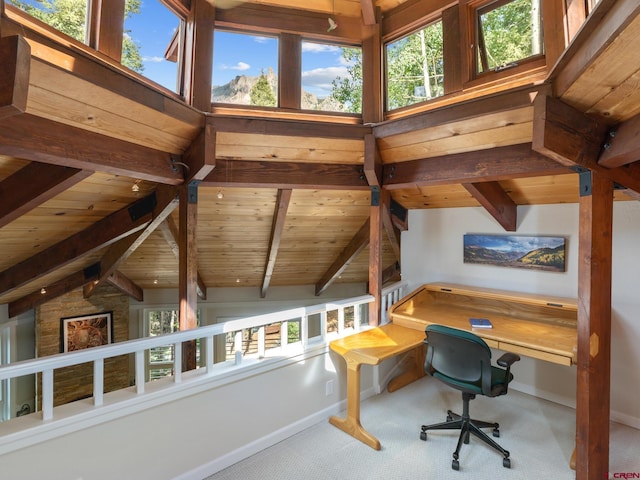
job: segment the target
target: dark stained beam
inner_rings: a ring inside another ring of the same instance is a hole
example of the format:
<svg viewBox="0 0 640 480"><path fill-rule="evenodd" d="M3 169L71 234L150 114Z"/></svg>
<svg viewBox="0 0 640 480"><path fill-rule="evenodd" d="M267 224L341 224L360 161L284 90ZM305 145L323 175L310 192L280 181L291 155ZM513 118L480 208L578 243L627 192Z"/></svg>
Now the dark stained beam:
<svg viewBox="0 0 640 480"><path fill-rule="evenodd" d="M400 281L402 277L401 276L400 266L399 262L395 262L395 263L384 269L382 276L382 281L383 285L391 281Z"/></svg>
<svg viewBox="0 0 640 480"><path fill-rule="evenodd" d="M341 164L319 164L299 162L285 162L249 161L216 159L216 168L201 182L200 187L232 187L269 188L313 189L352 190L365 190L369 188L361 165ZM233 175L227 175L229 171L233 171Z"/></svg>
<svg viewBox="0 0 640 480"><path fill-rule="evenodd" d="M408 210L403 206L392 198L391 197L389 208L392 222L397 229L401 231L405 231L409 229L408 220Z"/></svg>
<svg viewBox="0 0 640 480"><path fill-rule="evenodd" d="M116 270L108 277L108 282L115 287L120 291L125 294L141 302L144 300L143 289L130 279L121 272Z"/></svg>
<svg viewBox="0 0 640 480"><path fill-rule="evenodd" d="M521 88L454 104L398 119L375 126L373 132L377 139L411 132L418 130L470 119L482 117L488 115L532 106L534 98L549 91L549 87L544 85Z"/></svg>
<svg viewBox="0 0 640 480"><path fill-rule="evenodd" d="M183 155L181 165L186 170L184 173L185 183L187 184L193 181L200 181L213 171L216 165L215 147L216 143L216 132L214 128L210 117L206 117L203 130L193 142Z"/></svg>
<svg viewBox="0 0 640 480"><path fill-rule="evenodd" d="M179 253L179 326L181 331L197 328L197 209L198 205L197 184L190 184L180 187L179 222L179 235L178 239ZM183 360L182 371L194 370L196 366L196 340L183 342Z"/></svg>
<svg viewBox="0 0 640 480"><path fill-rule="evenodd" d="M369 244L370 226L370 219L367 220L332 264L316 284L315 291L316 296L319 295L327 289L362 251Z"/></svg>
<svg viewBox="0 0 640 480"><path fill-rule="evenodd" d="M6 293L11 291L83 256L116 242L122 238L144 228L152 219L152 213L155 206L155 196L151 195L132 204L106 217L83 230L51 246L7 269L0 273L0 293Z"/></svg>
<svg viewBox="0 0 640 480"><path fill-rule="evenodd" d="M376 21L366 29L362 42L362 122L365 124L375 124L384 120L384 112L383 73L384 69L383 54L384 49L380 33L381 28L380 23Z"/></svg>
<svg viewBox="0 0 640 480"><path fill-rule="evenodd" d="M213 33L216 10L213 2L206 0L190 0L191 7L185 21L185 41L186 45L184 59L184 96L187 103L200 111L207 112L211 110L211 96L213 61Z"/></svg>
<svg viewBox="0 0 640 480"><path fill-rule="evenodd" d="M610 130L608 138L605 140L604 149L598 160L599 165L609 168L619 167L640 160L640 114L636 116Z"/></svg>
<svg viewBox="0 0 640 480"><path fill-rule="evenodd" d="M152 195L154 199L155 206L152 213L152 219L144 228L133 234L123 238L117 242L111 245L100 261L101 269L101 274L99 279L85 286L83 294L85 298L90 297L98 286L106 281L111 282L111 276L116 272L118 267L127 260L130 256L172 212L178 205L178 200L176 187L160 185L157 190Z"/></svg>
<svg viewBox="0 0 640 480"><path fill-rule="evenodd" d="M506 231L516 231L517 227L517 205L502 188L498 182L481 182L479 183L467 183L463 184L464 188L483 206Z"/></svg>
<svg viewBox="0 0 640 480"><path fill-rule="evenodd" d="M391 36L401 36L416 30L423 26L425 18L434 17L445 9L452 6L452 0L430 0L428 3L423 0L409 0L398 5L385 13L382 19L382 35L385 39Z"/></svg>
<svg viewBox="0 0 640 480"><path fill-rule="evenodd" d="M261 291L261 298L265 298L266 294L276 262L280 242L284 228L287 213L292 193L291 189L279 189L278 191L272 224L268 252L263 277Z"/></svg>
<svg viewBox="0 0 640 480"><path fill-rule="evenodd" d="M360 0L361 6L363 23L366 25L373 25L377 23L376 18L376 9L374 0Z"/></svg>
<svg viewBox="0 0 640 480"><path fill-rule="evenodd" d="M378 147L375 138L372 134L367 134L364 139L364 173L368 183L371 186L376 186L380 187L382 183L383 166Z"/></svg>
<svg viewBox="0 0 640 480"><path fill-rule="evenodd" d="M0 37L0 64L3 66L0 69L0 119L6 118L26 112L30 69L30 47L24 38L17 36Z"/></svg>
<svg viewBox="0 0 640 480"><path fill-rule="evenodd" d="M278 59L278 72L287 72L286 75L280 75L278 79L278 101L280 109L287 109L296 110L302 108L301 102L302 92L302 40L300 35L284 33L280 35L278 45L279 50Z"/></svg>
<svg viewBox="0 0 640 480"><path fill-rule="evenodd" d="M312 122L295 120L271 118L267 119L261 118L235 117L215 114L211 116L213 126L218 132L245 133L257 135L280 135L294 137L334 138L339 139L363 139L365 135L371 133L371 127L354 124L339 124L327 122Z"/></svg>
<svg viewBox="0 0 640 480"><path fill-rule="evenodd" d="M160 224L159 229L176 258L179 260L179 248L178 241L179 235L178 228L172 216L168 216L165 221ZM206 300L206 286L198 271L197 280L197 296L203 300Z"/></svg>
<svg viewBox="0 0 640 480"><path fill-rule="evenodd" d="M587 171L581 174L581 195L579 201L578 292L578 328L576 418L576 479L597 480L602 478L602 472L609 472L610 426L611 346L611 319L613 184L611 180L598 174Z"/></svg>
<svg viewBox="0 0 640 480"><path fill-rule="evenodd" d="M630 190L640 193L640 164L635 163L615 168L606 168L598 164L598 160L610 128L605 121L599 118L585 114L557 99L540 95L535 101L534 108L534 131L532 149L562 164L575 169L587 169L597 173L609 179L616 184Z"/></svg>
<svg viewBox="0 0 640 480"><path fill-rule="evenodd" d="M52 284L48 285L42 290L35 291L19 299L8 304L8 313L10 318L21 314L53 299L61 296L85 285L99 278L100 272L100 266L98 262L80 271L76 272Z"/></svg>
<svg viewBox="0 0 640 480"><path fill-rule="evenodd" d="M3 200L0 204L0 227L9 223L74 185L90 176L92 172L65 167L32 162L0 182L0 196Z"/></svg>
<svg viewBox="0 0 640 480"><path fill-rule="evenodd" d="M360 43L361 39L361 20L355 17L335 15L330 15L338 25L337 29L328 32L329 25L327 13L305 11L301 9L290 9L264 5L251 4L243 2L233 8L223 9L216 9L215 27L234 28L246 29L248 27L256 27L261 30L278 34L282 32L295 33L304 33L306 38L321 39L336 42Z"/></svg>
<svg viewBox="0 0 640 480"><path fill-rule="evenodd" d="M384 203L382 207L382 223L388 239L394 252L395 257L398 262L400 261L400 231L394 224L390 208L391 197L388 195L382 195L382 199Z"/></svg>
<svg viewBox="0 0 640 480"><path fill-rule="evenodd" d="M531 151L531 144L522 144L513 146L501 147L473 152L448 155L412 161L384 165L383 186L387 189L396 189L457 183L467 183L485 181L496 181L517 178L551 175L558 175L572 173L570 169L561 165L539 153Z"/></svg>
<svg viewBox="0 0 640 480"><path fill-rule="evenodd" d="M0 122L0 154L10 155L29 160L91 171L96 171L142 179L159 183L175 185L182 183L183 179L180 171L173 168L171 160L175 155L95 133L28 114L22 114Z"/></svg>

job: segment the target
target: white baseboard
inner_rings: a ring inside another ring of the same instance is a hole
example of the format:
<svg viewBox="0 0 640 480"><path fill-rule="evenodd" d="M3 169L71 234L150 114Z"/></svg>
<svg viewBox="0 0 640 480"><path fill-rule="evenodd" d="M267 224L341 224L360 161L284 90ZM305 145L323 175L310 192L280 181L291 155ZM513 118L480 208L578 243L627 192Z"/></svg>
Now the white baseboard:
<svg viewBox="0 0 640 480"><path fill-rule="evenodd" d="M298 421L284 427L265 436L213 460L190 471L182 474L174 478L174 480L201 480L253 455L320 422L326 422L330 416L338 414L346 409L346 400L342 400L324 409ZM375 394L373 387L361 392L361 401Z"/></svg>

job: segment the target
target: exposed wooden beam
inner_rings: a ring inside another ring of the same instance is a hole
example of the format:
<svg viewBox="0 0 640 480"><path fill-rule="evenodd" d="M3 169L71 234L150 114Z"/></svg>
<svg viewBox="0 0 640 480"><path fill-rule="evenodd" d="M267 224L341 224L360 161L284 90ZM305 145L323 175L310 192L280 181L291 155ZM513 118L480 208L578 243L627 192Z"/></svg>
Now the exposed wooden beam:
<svg viewBox="0 0 640 480"><path fill-rule="evenodd" d="M213 2L206 0L191 0L191 7L186 19L186 43L184 65L185 78L184 83L184 95L188 104L203 112L210 111L213 63L213 34L216 12Z"/></svg>
<svg viewBox="0 0 640 480"><path fill-rule="evenodd" d="M101 269L101 274L99 279L85 286L83 294L85 298L91 296L97 287L106 281L111 282L111 276L116 272L118 267L127 260L130 256L172 212L178 205L177 191L175 187L160 185L157 190L153 194L155 206L152 213L152 220L141 230L133 234L123 238L109 247L107 251L100 261Z"/></svg>
<svg viewBox="0 0 640 480"><path fill-rule="evenodd" d="M159 229L176 258L179 260L179 248L178 241L179 235L178 228L172 216L168 216L165 221L160 224ZM197 278L197 296L203 300L207 299L206 291L206 286L198 271Z"/></svg>
<svg viewBox="0 0 640 480"><path fill-rule="evenodd" d="M268 252L263 277L261 291L261 298L265 298L266 294L275 265L286 218L288 208L293 190L287 189L279 189L278 191L272 224Z"/></svg>
<svg viewBox="0 0 640 480"><path fill-rule="evenodd" d="M486 115L533 106L533 99L538 96L549 92L549 87L545 85L521 88L458 103L438 108L378 125L373 128L373 132L377 139L407 133L426 128L482 117Z"/></svg>
<svg viewBox="0 0 640 480"><path fill-rule="evenodd" d="M22 114L0 122L0 154L10 155L30 160L91 171L98 171L166 184L177 185L183 182L181 172L173 168L171 160L174 156L168 153L124 141L28 114Z"/></svg>
<svg viewBox="0 0 640 480"><path fill-rule="evenodd" d="M108 282L115 287L120 291L125 294L141 302L144 300L143 289L130 279L121 272L116 270L108 277Z"/></svg>
<svg viewBox="0 0 640 480"><path fill-rule="evenodd" d="M516 231L517 225L517 205L502 188L498 182L481 182L477 183L464 183L463 186L494 218L506 231Z"/></svg>
<svg viewBox="0 0 640 480"><path fill-rule="evenodd" d="M383 72L384 68L383 55L384 48L382 42L380 33L381 27L378 22L375 22L368 27L368 31L362 41L362 120L364 124L373 124L378 123L384 120L384 113Z"/></svg>
<svg viewBox="0 0 640 480"><path fill-rule="evenodd" d="M369 265L368 286L369 294L373 296L374 300L369 303L369 312L368 321L369 325L376 326L380 324L381 319L382 299L381 301L382 291L382 237L383 225L382 216L383 205L387 202L381 197L390 195L388 191L374 186L371 190L370 222L369 227Z"/></svg>
<svg viewBox="0 0 640 480"><path fill-rule="evenodd" d="M640 114L618 125L609 131L609 135L605 142L603 151L599 158L598 163L602 166L609 168L613 168L629 164L634 162L640 160Z"/></svg>
<svg viewBox="0 0 640 480"><path fill-rule="evenodd" d="M369 244L370 226L370 219L367 220L332 264L316 284L315 291L316 297L326 290L361 252Z"/></svg>
<svg viewBox="0 0 640 480"><path fill-rule="evenodd" d="M187 184L193 181L200 181L213 171L216 165L216 132L214 128L210 117L206 117L204 126L202 131L189 147L182 157L182 163L186 166L186 170L183 175Z"/></svg>
<svg viewBox="0 0 640 480"><path fill-rule="evenodd" d="M290 9L264 5L244 3L233 8L225 9L216 9L215 27L234 28L244 29L251 27L267 32L278 33L284 32L291 33L304 33L306 38L321 39L334 42L360 43L362 26L360 18L342 15L338 15L334 12L330 15L338 25L337 29L328 32L328 17L327 13L305 11L301 9Z"/></svg>
<svg viewBox="0 0 640 480"><path fill-rule="evenodd" d="M179 222L179 326L181 331L197 328L197 209L198 205L197 184L190 184L180 187ZM194 370L196 366L196 346L195 341L183 342L183 371Z"/></svg>
<svg viewBox="0 0 640 480"><path fill-rule="evenodd" d="M21 216L74 185L90 176L92 172L70 168L32 162L0 182L0 196L3 200L0 204L0 228Z"/></svg>
<svg viewBox="0 0 640 480"><path fill-rule="evenodd" d="M9 292L28 282L35 280L56 269L76 259L116 242L120 239L145 227L152 219L152 212L155 205L155 197L152 195L138 201L106 217L83 230L51 246L7 269L0 273L0 292L5 293Z"/></svg>
<svg viewBox="0 0 640 480"><path fill-rule="evenodd" d="M389 194L381 196L384 203L382 207L382 224L395 255L396 260L400 262L400 231L393 223L390 207L391 198Z"/></svg>
<svg viewBox="0 0 640 480"><path fill-rule="evenodd" d="M371 186L376 186L380 187L382 183L383 166L378 147L375 138L372 133L365 136L364 143L364 172L367 182Z"/></svg>
<svg viewBox="0 0 640 480"><path fill-rule="evenodd" d="M375 1L373 0L360 0L361 6L363 23L366 25L373 25L377 23Z"/></svg>
<svg viewBox="0 0 640 480"><path fill-rule="evenodd" d="M423 0L409 0L398 5L393 9L386 11L382 19L382 35L385 40L390 37L398 37L414 31L424 25L425 19L436 18L443 10L455 4L458 9L457 2L450 0L430 0L428 3Z"/></svg>
<svg viewBox="0 0 640 480"><path fill-rule="evenodd" d="M399 262L396 262L383 270L382 277L382 281L383 285L390 281L401 281L401 275L400 266Z"/></svg>
<svg viewBox="0 0 640 480"><path fill-rule="evenodd" d="M61 296L85 285L99 278L100 272L100 266L98 262L82 270L74 273L52 284L46 285L43 290L40 289L8 304L8 313L10 318L21 314L53 299Z"/></svg>
<svg viewBox="0 0 640 480"><path fill-rule="evenodd" d="M369 188L361 165L343 164L324 164L297 162L278 162L231 160L217 159L215 169L200 183L201 187L232 187L269 188L314 189L349 190L365 190ZM231 171L232 175L227 174Z"/></svg>
<svg viewBox="0 0 640 480"><path fill-rule="evenodd" d="M302 84L302 40L300 35L284 33L280 35L278 47L279 49L278 60L279 64L278 69L279 72L287 72L287 75L281 74L278 78L278 99L279 107L283 109L290 109L294 110L302 108L301 102Z"/></svg>
<svg viewBox="0 0 640 480"><path fill-rule="evenodd" d="M603 146L606 141L609 126L601 119L585 114L555 98L540 96L535 100L534 111L534 131L532 149L562 164L575 169L588 169L608 178L618 185L636 192L640 192L640 164L636 163L614 168L605 168L597 163Z"/></svg>
<svg viewBox="0 0 640 480"><path fill-rule="evenodd" d="M213 127L219 132L242 133L248 133L254 135L279 135L289 137L351 139L363 139L365 135L369 134L373 131L370 126L351 124L340 124L325 122L298 121L287 119L267 118L231 117L227 115L211 114Z"/></svg>
<svg viewBox="0 0 640 480"><path fill-rule="evenodd" d="M457 183L465 183L503 180L507 179L551 175L571 174L570 169L557 163L543 155L531 150L531 144L521 144L472 152L463 153L384 165L383 186L387 189L396 189Z"/></svg>
<svg viewBox="0 0 640 480"><path fill-rule="evenodd" d="M611 319L613 184L611 180L596 173L586 171L581 174L581 195L579 201L578 290L578 329L576 419L576 478L588 480L598 480L609 468L611 357Z"/></svg>
<svg viewBox="0 0 640 480"><path fill-rule="evenodd" d="M26 111L29 84L30 62L30 48L27 42L23 38L16 35L16 36L0 37L0 64L2 64L0 71L0 119L6 118Z"/></svg>
<svg viewBox="0 0 640 480"><path fill-rule="evenodd" d="M403 206L392 198L391 197L389 208L391 216L391 219L395 227L400 231L405 231L409 229L408 222L408 210Z"/></svg>

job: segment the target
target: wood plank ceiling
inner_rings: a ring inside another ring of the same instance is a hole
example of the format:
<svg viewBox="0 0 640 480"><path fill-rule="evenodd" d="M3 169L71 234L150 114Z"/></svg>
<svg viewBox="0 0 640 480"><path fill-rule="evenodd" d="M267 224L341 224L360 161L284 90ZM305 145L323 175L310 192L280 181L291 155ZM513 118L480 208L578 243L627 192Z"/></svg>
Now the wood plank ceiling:
<svg viewBox="0 0 640 480"><path fill-rule="evenodd" d="M599 115L620 132L606 161L616 181L628 189L616 192L616 200L637 199L639 176L632 162L638 159L637 142L629 140L638 129L640 63L634 53L640 50L640 16L637 7L624 0L615 2L582 30L545 82L525 83L507 91L465 99L373 125L288 120L276 118L238 119L221 114L205 115L176 98L67 49L56 49L38 32L25 35L31 45L29 82L25 113L10 115L0 108L0 304L9 303L18 311L28 307L43 288L50 291L84 284L96 264L115 269L141 289L178 287L177 231L178 213L170 193L158 193L158 184L170 188L183 182L185 155L206 124L215 128L215 169L204 178L198 189L198 274L205 287L313 285L322 292L326 277L333 282L367 282L369 265L368 238L362 241L358 233L367 227L372 194L364 172L366 136L373 135L381 161L383 185L403 209L467 207L567 203L577 203L579 186L575 169L530 150L537 141L537 99L554 92L559 99L580 112ZM404 3L398 0L311 0L304 3L307 10L326 14L359 17L378 8L384 13ZM140 202L141 217L157 218L157 224L136 243L130 239L146 230L134 221L119 218L134 202ZM397 242L383 234L382 266L393 268L398 260ZM249 0L243 3L299 9L295 0ZM24 33L14 20L2 18L2 37ZM108 259L125 250L124 261L109 264ZM218 8L231 8L239 2L218 0ZM273 249L273 230L277 224L277 249Z"/></svg>

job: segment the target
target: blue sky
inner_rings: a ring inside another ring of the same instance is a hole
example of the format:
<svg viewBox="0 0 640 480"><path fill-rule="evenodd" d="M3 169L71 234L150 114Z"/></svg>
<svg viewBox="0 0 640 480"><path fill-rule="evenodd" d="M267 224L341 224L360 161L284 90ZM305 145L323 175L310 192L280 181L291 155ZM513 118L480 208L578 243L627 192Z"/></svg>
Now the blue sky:
<svg viewBox="0 0 640 480"><path fill-rule="evenodd" d="M464 236L464 245L473 245L495 250L507 252L526 252L543 247L554 248L562 244L566 240L562 237L519 236L501 235L480 235L468 234Z"/></svg>
<svg viewBox="0 0 640 480"><path fill-rule="evenodd" d="M165 50L179 24L178 18L157 0L142 0L141 13L126 20L125 27L135 42L140 46L144 67L143 75L172 90L175 89L176 65L164 59ZM217 31L214 41L213 85L223 85L238 75L259 76L262 69L266 72L270 66L277 72L277 41L276 37L251 36ZM342 59L341 51L338 47L311 43L303 43L302 77L303 89L320 97L327 96L331 91L331 81L338 76L346 76L346 67Z"/></svg>

